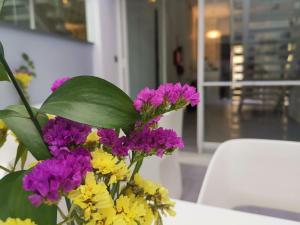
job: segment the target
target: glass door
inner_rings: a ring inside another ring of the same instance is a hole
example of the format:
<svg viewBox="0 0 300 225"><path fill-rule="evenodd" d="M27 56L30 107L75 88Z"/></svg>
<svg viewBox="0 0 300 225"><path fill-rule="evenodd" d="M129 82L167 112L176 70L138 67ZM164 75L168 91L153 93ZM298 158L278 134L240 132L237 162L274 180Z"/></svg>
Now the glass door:
<svg viewBox="0 0 300 225"><path fill-rule="evenodd" d="M198 113L198 118L202 119L198 126L198 147L205 150L215 149L218 144L227 140L237 138L257 138L287 140L300 141L300 33L299 29L300 19L300 0L199 0L199 5L205 8L199 10L200 19L204 19L202 26L204 32L199 32L199 42L204 44L202 64L198 62L198 67L202 65L203 73L198 72L198 88L204 91L202 106ZM199 58L202 51L199 47Z"/></svg>

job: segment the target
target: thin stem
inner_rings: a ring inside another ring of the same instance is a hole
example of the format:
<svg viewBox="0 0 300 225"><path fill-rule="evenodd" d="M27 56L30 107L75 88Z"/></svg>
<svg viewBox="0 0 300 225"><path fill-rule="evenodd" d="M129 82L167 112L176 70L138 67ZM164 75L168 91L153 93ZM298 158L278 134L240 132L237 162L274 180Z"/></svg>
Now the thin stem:
<svg viewBox="0 0 300 225"><path fill-rule="evenodd" d="M113 185L111 192L111 195L113 199L116 193L118 194L120 185L120 184L119 180L117 183Z"/></svg>
<svg viewBox="0 0 300 225"><path fill-rule="evenodd" d="M9 66L4 58L5 57L0 56L0 60L3 65L4 66L6 71L16 90L26 109L30 117L36 128L42 137L42 131L40 125L38 121L35 117L33 112L22 90L15 78Z"/></svg>
<svg viewBox="0 0 300 225"><path fill-rule="evenodd" d="M72 222L74 219L75 218L66 218L66 219L56 225L62 225L63 224Z"/></svg>
<svg viewBox="0 0 300 225"><path fill-rule="evenodd" d="M69 213L70 213L71 209L73 211L71 202L70 201L66 196L65 199L66 203ZM71 223L71 225L75 225L74 221L70 221Z"/></svg>
<svg viewBox="0 0 300 225"><path fill-rule="evenodd" d="M12 172L12 171L5 167L0 165L0 169L1 169L9 173Z"/></svg>
<svg viewBox="0 0 300 225"><path fill-rule="evenodd" d="M136 163L130 179L131 182L133 180L136 173L138 173L141 167L143 162L143 158L139 160L136 162Z"/></svg>
<svg viewBox="0 0 300 225"><path fill-rule="evenodd" d="M67 217L60 208L58 205L57 208L60 214L64 220L67 218Z"/></svg>
<svg viewBox="0 0 300 225"><path fill-rule="evenodd" d="M71 217L72 214L75 208L75 206L76 205L72 204L69 210L69 212L67 216L67 217Z"/></svg>

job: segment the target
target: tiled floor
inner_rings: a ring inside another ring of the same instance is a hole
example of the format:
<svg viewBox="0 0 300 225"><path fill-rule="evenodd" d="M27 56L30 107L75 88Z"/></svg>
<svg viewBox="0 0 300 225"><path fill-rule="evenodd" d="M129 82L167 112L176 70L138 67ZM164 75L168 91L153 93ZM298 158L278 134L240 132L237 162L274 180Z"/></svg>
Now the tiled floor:
<svg viewBox="0 0 300 225"><path fill-rule="evenodd" d="M240 113L236 112L232 105L228 103L225 104L205 105L204 126L204 141L211 142L223 142L229 139L240 138L253 138L274 139L285 140L300 141L300 123L288 116L288 112L285 113L272 110L266 111L268 110L263 111L253 108L246 108ZM196 151L197 111L186 111L184 117L183 138L186 146L185 150L192 152Z"/></svg>
<svg viewBox="0 0 300 225"><path fill-rule="evenodd" d="M197 166L191 165L181 164L181 169L183 177L183 189L182 200L190 201L192 202L196 202L198 198L199 193L206 171L206 167L202 166Z"/></svg>

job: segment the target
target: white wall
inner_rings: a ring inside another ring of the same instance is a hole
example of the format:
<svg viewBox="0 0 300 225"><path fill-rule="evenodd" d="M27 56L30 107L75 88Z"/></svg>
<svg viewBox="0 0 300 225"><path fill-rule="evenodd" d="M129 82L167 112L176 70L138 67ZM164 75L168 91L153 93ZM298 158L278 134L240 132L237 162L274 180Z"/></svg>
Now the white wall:
<svg viewBox="0 0 300 225"><path fill-rule="evenodd" d="M116 9L117 5L116 4L117 0L101 0L100 14L101 26L102 47L103 59L103 74L107 80L111 82L120 85L120 80L118 76L118 62L115 61L115 57L117 56L117 50L118 52L117 45L117 18Z"/></svg>
<svg viewBox="0 0 300 225"><path fill-rule="evenodd" d="M4 46L7 60L12 69L18 68L22 62L21 56L22 52L26 52L33 60L36 65L37 79L34 80L30 86L29 91L32 103L35 104L41 103L50 93L50 84L57 78L63 76L88 75L96 75L105 78L119 86L119 80L117 71L117 63L114 62L114 57L117 53L116 17L116 0L87 0L93 3L95 16L90 25L90 29L98 31L94 44L86 43L64 38L64 37L20 29L15 27L0 25L0 39ZM0 109L8 105L18 103L18 98L11 84L4 82L0 82Z"/></svg>
<svg viewBox="0 0 300 225"><path fill-rule="evenodd" d="M6 58L11 68L14 69L18 68L22 62L21 56L22 52L26 52L33 60L36 65L37 79L33 80L33 81L29 88L30 96L32 96L32 103L39 103L45 99L50 92L49 88L52 82L57 78L61 76L72 76L81 74L84 75L93 74L92 59L91 50L92 52L93 45L48 35L30 31L20 30L15 28L4 26L0 26L0 37L5 49ZM11 85L6 82L0 82L0 106L2 109L5 105L16 103L16 95Z"/></svg>

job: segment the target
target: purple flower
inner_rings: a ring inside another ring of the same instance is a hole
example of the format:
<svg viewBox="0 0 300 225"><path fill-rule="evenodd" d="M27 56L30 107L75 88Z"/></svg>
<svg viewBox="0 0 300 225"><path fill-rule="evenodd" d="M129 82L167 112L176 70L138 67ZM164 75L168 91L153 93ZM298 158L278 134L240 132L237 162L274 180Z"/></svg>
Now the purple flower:
<svg viewBox="0 0 300 225"><path fill-rule="evenodd" d="M136 109L136 110L141 111L143 105L146 104L150 104L154 106L158 106L163 103L163 95L159 95L161 94L152 89L150 89L147 87L146 87L138 93L136 100L134 101L134 105Z"/></svg>
<svg viewBox="0 0 300 225"><path fill-rule="evenodd" d="M98 135L100 138L100 142L106 146L111 148L112 152L112 154L120 156L127 156L128 154L129 149L127 143L127 137L123 136L124 137L119 137L114 129L108 129L102 128L98 130Z"/></svg>
<svg viewBox="0 0 300 225"><path fill-rule="evenodd" d="M146 127L141 130L137 130L132 133L129 138L128 144L129 148L133 150L134 151L140 151L144 152L148 154L152 154L154 151L158 156L162 157L162 156L165 152L169 152L173 151L178 148L180 149L184 148L184 144L182 138L177 136L176 132L170 129L166 129L160 128L152 130L148 127Z"/></svg>
<svg viewBox="0 0 300 225"><path fill-rule="evenodd" d="M53 92L57 90L55 89L58 89L62 84L71 79L70 77L60 77L62 78L57 78L59 79L55 80L51 87L51 91Z"/></svg>
<svg viewBox="0 0 300 225"><path fill-rule="evenodd" d="M88 135L91 131L91 127L87 125L76 122L61 117L57 117L54 119L49 120L47 124L43 127L43 137L45 141L49 146L50 150L53 155L57 155L60 150L65 148L65 150L75 145L79 145L84 143Z"/></svg>
<svg viewBox="0 0 300 225"><path fill-rule="evenodd" d="M33 194L28 197L30 202L37 207L44 201L52 203L56 203L60 198L62 194L68 193L73 190L80 186L85 177L87 172L93 170L90 162L91 158L90 153L86 149L82 148L78 148L71 152L69 151L62 151L54 158L43 161L33 168L34 169L23 178L23 188L27 191L31 191Z"/></svg>
<svg viewBox="0 0 300 225"><path fill-rule="evenodd" d="M179 83L174 84L170 83L165 84L161 84L159 88L155 90L153 89L145 88L138 93L137 97L134 102L134 105L137 111L142 111L146 107L151 107L156 108L164 103L176 105L178 103L180 103L180 107L182 107L182 103L185 105L190 104L193 106L197 105L199 101L199 93L197 93L196 88L186 84L183 86Z"/></svg>
<svg viewBox="0 0 300 225"><path fill-rule="evenodd" d="M160 85L157 91L158 92L162 95L163 95L166 100L172 104L175 104L179 99L181 95L181 85L180 83L176 83L175 85L171 83L166 83L168 84L164 84Z"/></svg>
<svg viewBox="0 0 300 225"><path fill-rule="evenodd" d="M181 93L183 98L187 101L193 106L197 105L199 103L200 99L199 93L197 92L195 87L187 85L186 83L182 88L182 93Z"/></svg>
<svg viewBox="0 0 300 225"><path fill-rule="evenodd" d="M118 138L118 137L114 129L108 129L102 128L98 130L98 133L97 133L100 138L100 142L105 145L112 146Z"/></svg>

